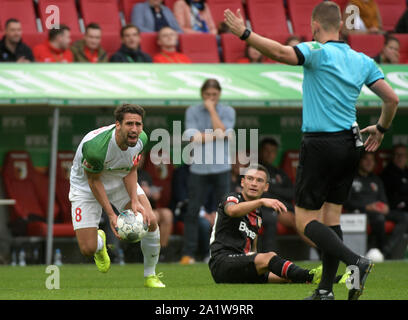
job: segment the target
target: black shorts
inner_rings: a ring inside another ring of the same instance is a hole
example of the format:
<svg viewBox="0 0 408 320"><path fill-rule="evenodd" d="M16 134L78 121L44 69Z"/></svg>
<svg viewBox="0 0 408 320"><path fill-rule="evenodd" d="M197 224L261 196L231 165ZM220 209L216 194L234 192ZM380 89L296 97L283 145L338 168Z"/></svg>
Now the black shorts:
<svg viewBox="0 0 408 320"><path fill-rule="evenodd" d="M209 267L214 280L217 283L266 283L268 280L268 273L258 275L254 261L256 254L249 255L241 254L233 254L223 253L210 258Z"/></svg>
<svg viewBox="0 0 408 320"><path fill-rule="evenodd" d="M332 133L305 133L302 140L298 169L297 170L295 188L295 202L297 206L309 210L319 210L325 201L336 204L342 204L347 200L352 182L357 171L362 147L355 147L355 139L351 130Z"/></svg>

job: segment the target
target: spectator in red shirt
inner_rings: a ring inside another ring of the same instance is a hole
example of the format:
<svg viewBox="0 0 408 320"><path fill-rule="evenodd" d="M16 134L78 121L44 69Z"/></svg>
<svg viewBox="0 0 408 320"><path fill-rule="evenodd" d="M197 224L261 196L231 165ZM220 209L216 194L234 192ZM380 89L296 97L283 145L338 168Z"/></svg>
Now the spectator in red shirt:
<svg viewBox="0 0 408 320"><path fill-rule="evenodd" d="M102 31L99 25L95 23L89 23L86 28L84 38L75 42L71 47L71 50L73 54L74 62L89 62L93 63L104 62L108 62L108 56L105 50L101 46Z"/></svg>
<svg viewBox="0 0 408 320"><path fill-rule="evenodd" d="M61 24L58 29L50 29L49 32L47 41L34 47L33 51L36 62L61 62L68 63L73 62L73 57L72 53L69 49L69 45L71 41L70 33L70 29L68 26Z"/></svg>
<svg viewBox="0 0 408 320"><path fill-rule="evenodd" d="M237 63L262 63L263 61L263 54L253 47L247 45L245 51L245 57L241 58L237 60Z"/></svg>
<svg viewBox="0 0 408 320"><path fill-rule="evenodd" d="M156 54L153 58L153 63L192 63L189 57L179 52L177 52L178 34L175 30L169 27L164 27L159 30L158 34L158 38L157 42L161 50L160 53Z"/></svg>

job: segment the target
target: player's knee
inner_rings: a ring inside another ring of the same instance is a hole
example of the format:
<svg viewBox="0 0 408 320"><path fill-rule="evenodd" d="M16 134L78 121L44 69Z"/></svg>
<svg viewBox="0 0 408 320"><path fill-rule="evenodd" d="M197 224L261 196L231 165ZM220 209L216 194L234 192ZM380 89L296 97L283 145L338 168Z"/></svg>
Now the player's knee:
<svg viewBox="0 0 408 320"><path fill-rule="evenodd" d="M79 245L80 251L83 256L93 256L95 253L97 248L95 247L97 246L89 243L83 243Z"/></svg>

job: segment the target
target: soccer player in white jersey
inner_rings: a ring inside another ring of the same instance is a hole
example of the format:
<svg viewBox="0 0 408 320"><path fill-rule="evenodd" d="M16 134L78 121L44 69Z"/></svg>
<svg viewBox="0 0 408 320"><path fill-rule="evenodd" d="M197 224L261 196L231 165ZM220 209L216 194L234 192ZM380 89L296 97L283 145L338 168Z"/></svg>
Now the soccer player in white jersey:
<svg viewBox="0 0 408 320"><path fill-rule="evenodd" d="M117 228L117 217L111 205L113 205L120 211L131 208L134 212L140 212L149 226L149 232L141 241L141 247L144 257L144 286L149 287L166 287L155 273L160 251L160 237L159 228L148 199L137 182L137 164L141 151L145 148L148 139L146 134L143 130L144 109L138 105L124 104L115 110L115 124L109 125L90 132L83 138L76 152L71 171L69 196L72 206L72 221L81 253L85 256L93 256L98 270L106 273L110 267L110 259L107 252L105 232L98 230L102 209L107 213L113 233L118 237Z"/></svg>

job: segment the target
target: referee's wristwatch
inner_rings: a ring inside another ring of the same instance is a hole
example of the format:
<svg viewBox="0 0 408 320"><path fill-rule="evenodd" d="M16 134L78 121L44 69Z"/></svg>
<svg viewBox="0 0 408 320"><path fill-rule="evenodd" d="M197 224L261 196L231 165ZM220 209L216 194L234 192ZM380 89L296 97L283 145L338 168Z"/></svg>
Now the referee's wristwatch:
<svg viewBox="0 0 408 320"><path fill-rule="evenodd" d="M244 32L241 36L240 38L241 40L245 40L250 36L251 32L251 29L250 31L247 27Z"/></svg>
<svg viewBox="0 0 408 320"><path fill-rule="evenodd" d="M384 134L389 130L389 128L386 128L382 127L378 122L376 125L377 130L381 133Z"/></svg>

